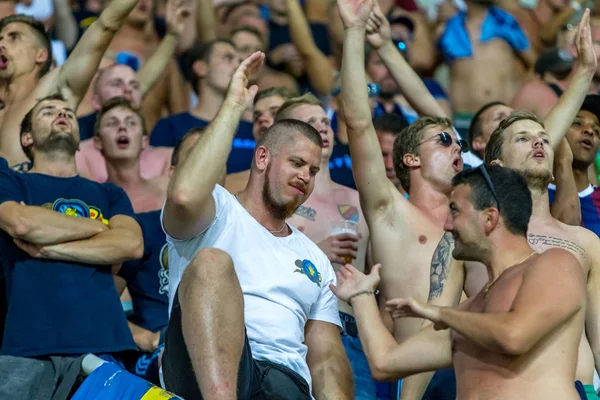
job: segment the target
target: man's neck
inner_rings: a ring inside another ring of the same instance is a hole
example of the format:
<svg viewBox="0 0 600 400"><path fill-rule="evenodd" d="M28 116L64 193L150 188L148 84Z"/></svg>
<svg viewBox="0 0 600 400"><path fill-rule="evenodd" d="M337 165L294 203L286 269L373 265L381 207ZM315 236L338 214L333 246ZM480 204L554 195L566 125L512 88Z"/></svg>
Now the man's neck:
<svg viewBox="0 0 600 400"><path fill-rule="evenodd" d="M215 90L207 85L200 83L199 87L198 96L199 101L197 106L191 110L191 114L195 117L209 122L213 120L224 101L224 95Z"/></svg>
<svg viewBox="0 0 600 400"><path fill-rule="evenodd" d="M108 181L126 190L127 189L140 186L145 182L140 173L140 164L139 159L133 160L110 160L106 159L106 164L108 175Z"/></svg>
<svg viewBox="0 0 600 400"><path fill-rule="evenodd" d="M263 201L262 188L259 182L256 181L256 177L251 174L250 180L246 188L236 196L238 200L250 215L254 218L266 229L272 232L279 232L286 220L281 220L274 217L270 214ZM287 233L285 229L281 231Z"/></svg>
<svg viewBox="0 0 600 400"><path fill-rule="evenodd" d="M78 175L74 156L70 155L70 156L59 154L36 154L34 164L32 168L29 172L32 173L37 173L51 176L65 178L74 177Z"/></svg>
<svg viewBox="0 0 600 400"><path fill-rule="evenodd" d="M468 4L467 15L467 19L472 21L479 20L483 22L489 11L489 6L471 2Z"/></svg>
<svg viewBox="0 0 600 400"><path fill-rule="evenodd" d="M37 85L39 81L38 76L38 71L33 70L29 73L23 74L13 78L13 79L4 81L0 84L4 87L4 101L5 105L10 105L16 101L20 101L24 95L31 93Z"/></svg>
<svg viewBox="0 0 600 400"><path fill-rule="evenodd" d="M542 189L529 187L532 199L532 210L531 221L535 220L541 222L550 222L554 220L550 212L550 207L548 194L547 189Z"/></svg>
<svg viewBox="0 0 600 400"><path fill-rule="evenodd" d="M315 184L313 194L325 194L331 191L335 183L331 180L331 176L329 166L329 158L323 158L320 166L320 170L317 174L315 180Z"/></svg>
<svg viewBox="0 0 600 400"><path fill-rule="evenodd" d="M590 184L590 182L587 168L583 169L575 169L574 167L573 172L577 189L578 193L588 188Z"/></svg>
<svg viewBox="0 0 600 400"><path fill-rule="evenodd" d="M488 259L484 262L487 268L489 276L489 282L493 282L506 270L523 262L531 256L534 251L530 246L526 237L506 233L502 239L492 244L492 249Z"/></svg>
<svg viewBox="0 0 600 400"><path fill-rule="evenodd" d="M442 229L448 217L449 209L449 200L448 195L433 188L430 184L423 180L416 182L411 181L411 185L409 193L409 202L418 208L432 221Z"/></svg>

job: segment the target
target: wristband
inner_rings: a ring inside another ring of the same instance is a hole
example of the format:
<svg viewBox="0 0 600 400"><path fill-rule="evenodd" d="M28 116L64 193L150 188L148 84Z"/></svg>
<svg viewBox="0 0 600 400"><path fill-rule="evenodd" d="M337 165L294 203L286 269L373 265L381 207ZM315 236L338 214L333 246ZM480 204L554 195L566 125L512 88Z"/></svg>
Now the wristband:
<svg viewBox="0 0 600 400"><path fill-rule="evenodd" d="M370 290L365 290L356 293L350 296L347 301L348 305L352 306L351 301L354 298L363 295L376 295L380 292L377 290L374 291Z"/></svg>

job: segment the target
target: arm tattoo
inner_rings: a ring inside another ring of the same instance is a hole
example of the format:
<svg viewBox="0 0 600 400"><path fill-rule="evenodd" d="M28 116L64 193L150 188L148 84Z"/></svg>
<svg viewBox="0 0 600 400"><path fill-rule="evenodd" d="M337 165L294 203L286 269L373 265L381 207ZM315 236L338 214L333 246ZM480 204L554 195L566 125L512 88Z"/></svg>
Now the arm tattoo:
<svg viewBox="0 0 600 400"><path fill-rule="evenodd" d="M436 249L433 255L431 263L430 284L429 296L428 301L430 301L441 296L446 281L449 274L449 270L451 266L451 255L454 244L453 235L449 232L445 232Z"/></svg>

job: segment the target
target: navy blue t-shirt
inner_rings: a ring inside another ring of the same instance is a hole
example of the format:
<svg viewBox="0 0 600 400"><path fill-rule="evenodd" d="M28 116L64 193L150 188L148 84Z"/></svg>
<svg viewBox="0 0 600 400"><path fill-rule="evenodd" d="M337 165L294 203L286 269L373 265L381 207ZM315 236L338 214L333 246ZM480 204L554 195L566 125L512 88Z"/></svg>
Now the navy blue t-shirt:
<svg viewBox="0 0 600 400"><path fill-rule="evenodd" d="M25 357L91 353L114 353L126 350L135 350L136 346L130 333L114 282L110 267L32 258L17 247L7 233L0 231L2 254L2 267L5 277L7 309L2 347L0 354ZM17 173L10 171L0 171L0 204L8 201L23 202L27 205L44 207L74 217L89 218L106 222L116 215L134 216L131 203L123 190L110 183L99 184L80 177L62 178L34 173Z"/></svg>
<svg viewBox="0 0 600 400"><path fill-rule="evenodd" d="M158 121L150 137L150 145L156 147L162 146L167 147L174 147L191 128L203 128L209 124L209 122L197 118L187 112L186 113L176 114ZM256 143L252 134L252 124L245 121L241 121L233 141L233 145L227 161L227 173L229 174L250 169Z"/></svg>
<svg viewBox="0 0 600 400"><path fill-rule="evenodd" d="M9 166L7 160L1 157L0 158L0 170L5 170L9 169Z"/></svg>
<svg viewBox="0 0 600 400"><path fill-rule="evenodd" d="M136 218L142 227L145 248L143 259L124 262L118 274L125 279L132 299L134 312L128 319L133 323L152 332L157 332L168 326L168 272L166 263L167 255L166 238L161 226L160 215L162 211L158 210L145 213L137 214Z"/></svg>
<svg viewBox="0 0 600 400"><path fill-rule="evenodd" d="M97 113L93 113L82 117L78 118L78 122L80 131L80 140L83 141L92 138L94 135L94 130L97 117Z"/></svg>
<svg viewBox="0 0 600 400"><path fill-rule="evenodd" d="M332 180L337 183L354 189L356 188L352 171L352 161L350 156L349 147L347 144L338 143L335 144L329 161L329 165L331 177Z"/></svg>

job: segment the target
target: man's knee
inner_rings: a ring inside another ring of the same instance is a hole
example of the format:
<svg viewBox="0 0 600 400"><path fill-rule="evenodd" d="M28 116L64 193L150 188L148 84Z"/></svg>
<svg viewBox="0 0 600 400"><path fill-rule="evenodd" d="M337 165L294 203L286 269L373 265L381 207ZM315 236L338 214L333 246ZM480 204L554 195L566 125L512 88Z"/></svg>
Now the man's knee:
<svg viewBox="0 0 600 400"><path fill-rule="evenodd" d="M182 283L187 282L187 283L194 282L195 285L202 284L214 285L223 279L231 280L232 276L235 276L235 271L233 261L227 252L214 248L205 248L200 251L192 260L184 272L182 279Z"/></svg>

